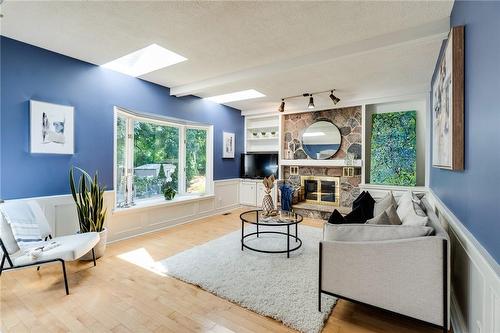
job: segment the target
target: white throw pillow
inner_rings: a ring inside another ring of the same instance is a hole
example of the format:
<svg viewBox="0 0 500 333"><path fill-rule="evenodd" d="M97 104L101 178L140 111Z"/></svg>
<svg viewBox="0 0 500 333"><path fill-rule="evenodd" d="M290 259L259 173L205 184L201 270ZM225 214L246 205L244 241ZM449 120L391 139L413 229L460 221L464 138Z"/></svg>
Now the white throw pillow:
<svg viewBox="0 0 500 333"><path fill-rule="evenodd" d="M426 236L431 235L433 231L433 228L422 226L388 225L364 224L340 224L336 225L325 223L324 228L323 237L325 241L378 241L404 239Z"/></svg>
<svg viewBox="0 0 500 333"><path fill-rule="evenodd" d="M416 213L413 206L413 201L410 207L410 208L405 216L402 220L402 224L406 226L426 226L430 219L426 216L421 216Z"/></svg>
<svg viewBox="0 0 500 333"><path fill-rule="evenodd" d="M413 200L412 195L410 191L406 191L401 197L399 200L397 209L397 213L401 221L403 221L405 217L410 211L410 209L413 210Z"/></svg>
<svg viewBox="0 0 500 333"><path fill-rule="evenodd" d="M375 217L380 215L381 214L385 211L392 205L397 208L397 204L391 191L385 197L378 201L374 203L374 210L373 214Z"/></svg>

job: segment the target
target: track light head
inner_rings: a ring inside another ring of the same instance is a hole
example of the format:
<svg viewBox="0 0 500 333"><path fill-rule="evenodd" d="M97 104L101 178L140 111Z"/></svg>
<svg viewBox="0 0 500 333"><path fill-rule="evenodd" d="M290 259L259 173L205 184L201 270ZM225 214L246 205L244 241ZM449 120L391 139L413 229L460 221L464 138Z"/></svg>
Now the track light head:
<svg viewBox="0 0 500 333"><path fill-rule="evenodd" d="M308 108L311 109L315 108L314 101L312 95L313 94L309 94L309 101Z"/></svg>
<svg viewBox="0 0 500 333"><path fill-rule="evenodd" d="M282 101L278 109L279 112L284 112L285 106L285 102L283 98Z"/></svg>
<svg viewBox="0 0 500 333"><path fill-rule="evenodd" d="M329 96L332 101L334 104L335 105L341 100L333 94L334 90L332 90Z"/></svg>

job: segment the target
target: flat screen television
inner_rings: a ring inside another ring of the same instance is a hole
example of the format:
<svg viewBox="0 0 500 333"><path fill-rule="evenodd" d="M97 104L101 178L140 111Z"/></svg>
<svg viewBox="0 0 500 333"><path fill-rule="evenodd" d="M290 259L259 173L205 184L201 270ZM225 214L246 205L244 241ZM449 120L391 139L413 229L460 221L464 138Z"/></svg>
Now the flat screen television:
<svg viewBox="0 0 500 333"><path fill-rule="evenodd" d="M262 179L271 175L274 174L275 178L278 179L278 153L248 153L246 154L242 154L241 159L241 170L240 174L241 178L245 178Z"/></svg>

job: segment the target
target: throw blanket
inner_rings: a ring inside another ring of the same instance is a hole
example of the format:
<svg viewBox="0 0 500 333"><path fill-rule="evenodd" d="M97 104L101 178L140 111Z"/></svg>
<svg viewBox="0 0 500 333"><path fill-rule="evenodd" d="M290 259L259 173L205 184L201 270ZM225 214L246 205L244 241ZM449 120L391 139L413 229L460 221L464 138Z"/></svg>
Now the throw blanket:
<svg viewBox="0 0 500 333"><path fill-rule="evenodd" d="M42 241L40 229L36 217L33 206L35 203L31 202L27 204L22 202L7 202L0 205L0 211L10 226L14 237L20 249L25 249L40 245Z"/></svg>
<svg viewBox="0 0 500 333"><path fill-rule="evenodd" d="M280 186L281 196L281 209L285 211L291 211L292 207L292 199L294 190L293 189L290 185L284 184Z"/></svg>

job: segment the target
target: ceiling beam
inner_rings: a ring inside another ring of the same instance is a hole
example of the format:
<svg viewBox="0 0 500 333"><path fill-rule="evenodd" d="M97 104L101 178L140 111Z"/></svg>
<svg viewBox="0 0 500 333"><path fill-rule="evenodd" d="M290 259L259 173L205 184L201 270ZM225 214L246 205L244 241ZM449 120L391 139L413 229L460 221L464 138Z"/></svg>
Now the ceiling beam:
<svg viewBox="0 0 500 333"><path fill-rule="evenodd" d="M417 43L432 41L447 38L450 27L449 22L449 18L446 18L415 27L378 36L371 38L333 47L325 50L276 62L250 68L199 81L173 87L170 90L170 94L180 97L201 92L206 89L231 83L253 78L271 75L292 70L299 67L325 62L344 57L353 56L388 48ZM223 93L227 93L230 91L224 91Z"/></svg>

